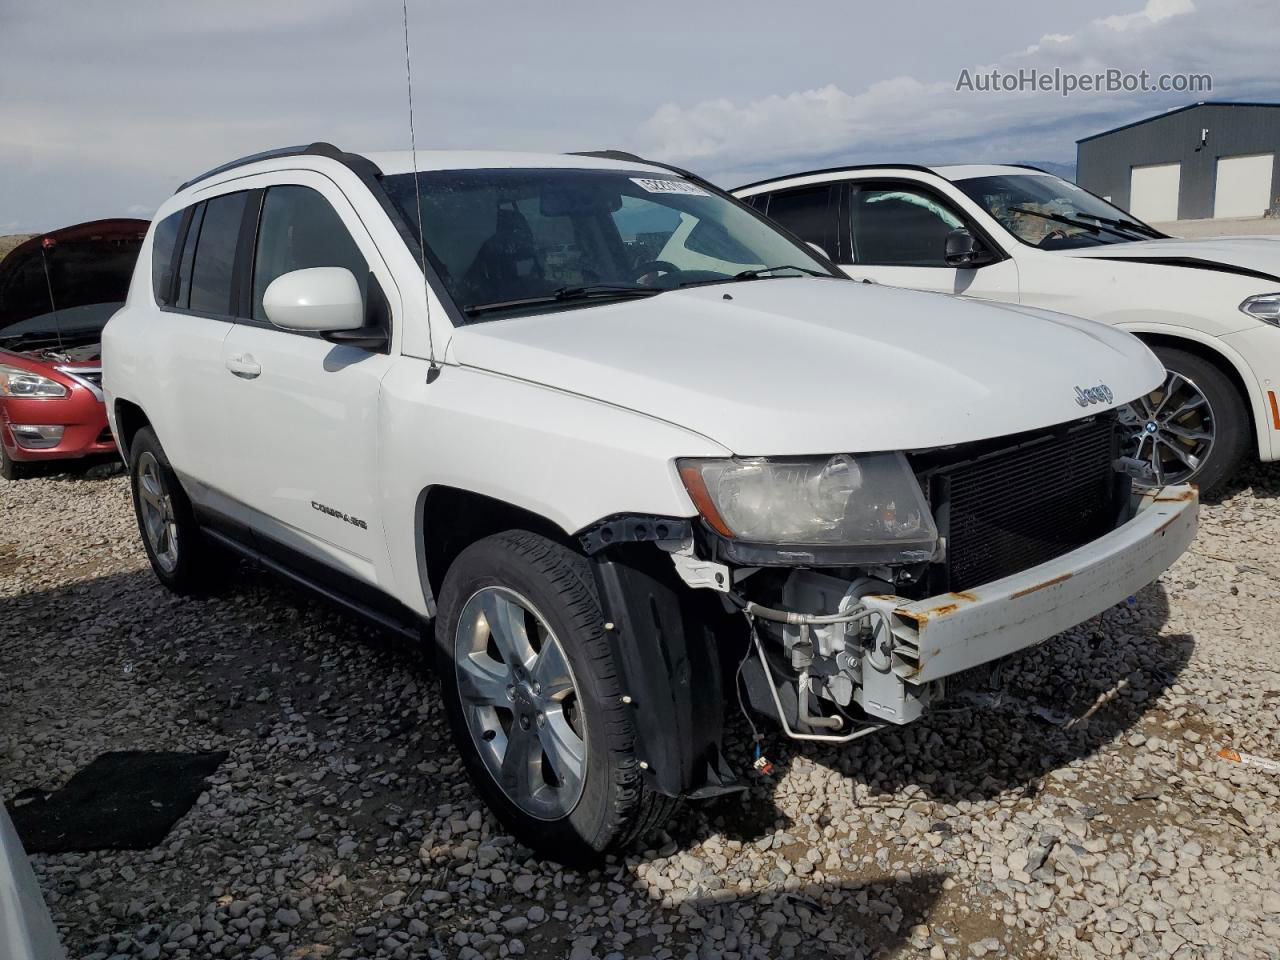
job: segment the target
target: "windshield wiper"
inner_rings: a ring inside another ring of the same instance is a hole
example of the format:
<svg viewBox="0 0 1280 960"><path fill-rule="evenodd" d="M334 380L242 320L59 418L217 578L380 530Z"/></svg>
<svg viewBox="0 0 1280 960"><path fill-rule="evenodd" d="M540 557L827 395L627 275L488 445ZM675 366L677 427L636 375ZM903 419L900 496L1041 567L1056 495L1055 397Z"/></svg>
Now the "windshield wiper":
<svg viewBox="0 0 1280 960"><path fill-rule="evenodd" d="M1126 232L1105 223L1092 223L1056 214L1044 212L1021 206L1012 206L1007 208L1009 211L1021 213L1072 226L1094 233L1105 230L1109 233L1128 239L1132 239Z"/></svg>
<svg viewBox="0 0 1280 960"><path fill-rule="evenodd" d="M645 297L662 293L667 288L602 283L596 284L562 287L549 294L469 305L463 308L463 312L471 316L529 306L536 306L591 299Z"/></svg>
<svg viewBox="0 0 1280 960"><path fill-rule="evenodd" d="M1097 221L1158 239L1166 236L1158 230L1131 220L1107 218L1090 213L1080 212L1079 216L1084 216Z"/></svg>
<svg viewBox="0 0 1280 960"><path fill-rule="evenodd" d="M794 270L811 276L822 277L831 277L829 273L795 265L785 264L776 266L768 266L741 271L732 277L736 280L745 280L756 279L772 273L784 270Z"/></svg>

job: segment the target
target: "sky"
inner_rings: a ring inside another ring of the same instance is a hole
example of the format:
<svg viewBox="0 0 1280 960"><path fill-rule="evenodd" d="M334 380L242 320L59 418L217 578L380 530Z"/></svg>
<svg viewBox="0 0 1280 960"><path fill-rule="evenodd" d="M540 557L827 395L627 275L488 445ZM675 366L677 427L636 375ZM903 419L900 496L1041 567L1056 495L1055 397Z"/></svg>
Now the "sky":
<svg viewBox="0 0 1280 960"><path fill-rule="evenodd" d="M418 147L565 150L617 148L688 167L724 186L800 169L859 162L1022 161L1074 164L1075 139L1200 99L1280 101L1275 45L1280 9L1275 0L970 0L958 2L823 0L617 3L606 0L408 0ZM184 180L226 160L276 146L326 140L352 151L406 149L409 141L401 0L220 0L0 1L0 234L39 231L107 215L147 217ZM1029 69L1211 74L1211 93L988 93L956 89L961 74Z"/></svg>

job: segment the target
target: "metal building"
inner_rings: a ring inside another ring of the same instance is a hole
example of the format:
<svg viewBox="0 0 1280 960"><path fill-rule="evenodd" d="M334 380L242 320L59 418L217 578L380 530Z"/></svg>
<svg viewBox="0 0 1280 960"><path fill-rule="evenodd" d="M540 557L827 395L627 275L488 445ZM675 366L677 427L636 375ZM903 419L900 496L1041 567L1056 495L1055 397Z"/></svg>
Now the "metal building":
<svg viewBox="0 0 1280 960"><path fill-rule="evenodd" d="M1148 222L1209 218L1258 217L1280 204L1280 104L1216 102L1210 101L1193 104L1084 138L1077 142L1077 183Z"/></svg>

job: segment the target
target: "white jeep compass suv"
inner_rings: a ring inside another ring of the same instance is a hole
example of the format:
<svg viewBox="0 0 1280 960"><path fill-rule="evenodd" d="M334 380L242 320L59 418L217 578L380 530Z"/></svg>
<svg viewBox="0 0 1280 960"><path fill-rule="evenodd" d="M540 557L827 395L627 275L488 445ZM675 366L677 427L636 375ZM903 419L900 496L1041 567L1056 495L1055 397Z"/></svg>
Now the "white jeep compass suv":
<svg viewBox="0 0 1280 960"><path fill-rule="evenodd" d="M1197 498L1190 486L1131 492L1133 461L1120 457L1117 412L1161 383L1164 369L1140 340L1104 325L1037 311L856 284L759 214L690 174L619 153L554 156L485 153L349 154L320 143L236 161L185 184L156 214L125 305L104 331L105 386L113 427L127 458L142 539L159 579L181 593L208 587L232 554L250 557L411 638L434 637L445 708L477 790L522 841L561 861L589 862L661 824L678 800L740 789L721 749L726 703L761 712L793 738L840 742L916 718L948 693L948 678L1032 645L1097 613L1151 582L1186 548L1196 528Z"/></svg>
<svg viewBox="0 0 1280 960"><path fill-rule="evenodd" d="M790 175L737 188L733 193L807 241L821 245L851 277L872 282L1042 307L1105 322L1130 331L1148 343L1167 368L1166 380L1127 412L1125 452L1146 461L1153 483L1194 481L1206 492L1221 486L1249 450L1268 462L1280 457L1280 236L1184 240L1168 237L1078 186L1036 168L1012 165L944 165L932 167L897 164L845 167Z"/></svg>

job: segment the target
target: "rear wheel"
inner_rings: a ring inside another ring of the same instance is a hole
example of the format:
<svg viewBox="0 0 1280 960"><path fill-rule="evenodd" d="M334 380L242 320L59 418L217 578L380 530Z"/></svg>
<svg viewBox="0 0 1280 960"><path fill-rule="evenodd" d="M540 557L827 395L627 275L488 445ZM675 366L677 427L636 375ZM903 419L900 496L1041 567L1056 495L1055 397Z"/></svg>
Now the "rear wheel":
<svg viewBox="0 0 1280 960"><path fill-rule="evenodd" d="M1214 364L1194 354L1172 347L1156 346L1152 349L1166 367L1166 380L1156 390L1134 402L1122 419L1130 432L1125 452L1149 465L1158 485L1195 481L1206 495L1214 491L1233 474L1247 451L1250 422L1243 398L1228 376Z"/></svg>
<svg viewBox="0 0 1280 960"><path fill-rule="evenodd" d="M156 575L166 587L181 595L205 593L218 584L224 576L228 557L206 538L196 522L191 505L158 440L150 427L144 427L137 432L130 446L129 469L133 504L144 547Z"/></svg>
<svg viewBox="0 0 1280 960"><path fill-rule="evenodd" d="M25 478L28 474L26 465L13 460L4 446L0 443L0 477L9 481L16 481Z"/></svg>
<svg viewBox="0 0 1280 960"><path fill-rule="evenodd" d="M447 572L435 625L439 673L456 743L478 792L520 841L557 861L585 865L624 848L668 819L676 801L651 792L642 781L630 708L623 704L616 666L588 564L581 556L539 535L515 531L486 538L463 551Z"/></svg>

